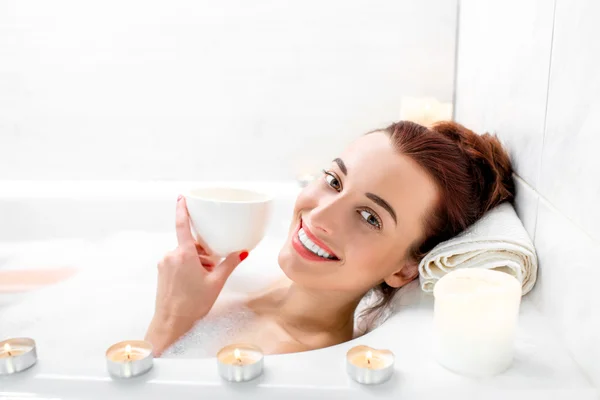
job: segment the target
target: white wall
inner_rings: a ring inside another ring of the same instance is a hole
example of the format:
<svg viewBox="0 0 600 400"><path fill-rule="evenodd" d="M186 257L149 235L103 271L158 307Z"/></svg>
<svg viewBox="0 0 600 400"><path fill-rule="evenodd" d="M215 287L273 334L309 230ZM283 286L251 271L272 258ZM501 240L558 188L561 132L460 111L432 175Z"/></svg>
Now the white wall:
<svg viewBox="0 0 600 400"><path fill-rule="evenodd" d="M355 0L317 1L237 0L199 1L191 0L157 1L126 0L84 1L4 0L0 2L0 179L80 179L203 180L286 179L321 166L350 139L399 118L401 96L434 96L443 101L451 101L453 86L456 1L443 0Z"/></svg>
<svg viewBox="0 0 600 400"><path fill-rule="evenodd" d="M460 0L456 116L458 121L476 130L496 132L509 148L516 168L518 189L517 204L518 211L536 245L540 263L539 281L530 296L561 334L573 356L595 385L600 389L600 292L597 287L600 280L600 267L595 256L600 253L600 158L597 153L600 146L600 27L600 2L593 0L522 0L496 1Z"/></svg>

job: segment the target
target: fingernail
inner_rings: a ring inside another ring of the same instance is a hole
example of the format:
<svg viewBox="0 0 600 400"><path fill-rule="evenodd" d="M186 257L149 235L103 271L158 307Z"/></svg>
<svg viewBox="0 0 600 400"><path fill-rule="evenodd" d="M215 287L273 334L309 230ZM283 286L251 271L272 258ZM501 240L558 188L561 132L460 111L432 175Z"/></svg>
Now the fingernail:
<svg viewBox="0 0 600 400"><path fill-rule="evenodd" d="M239 255L240 261L241 261L245 260L248 256L250 254L246 251L244 251Z"/></svg>
<svg viewBox="0 0 600 400"><path fill-rule="evenodd" d="M179 195L177 199L177 201L179 201L184 197L181 195Z"/></svg>

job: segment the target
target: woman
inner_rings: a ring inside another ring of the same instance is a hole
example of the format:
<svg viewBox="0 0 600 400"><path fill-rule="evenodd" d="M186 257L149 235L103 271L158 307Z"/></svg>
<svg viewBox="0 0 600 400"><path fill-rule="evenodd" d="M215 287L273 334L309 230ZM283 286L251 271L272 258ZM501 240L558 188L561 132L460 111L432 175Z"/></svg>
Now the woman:
<svg viewBox="0 0 600 400"><path fill-rule="evenodd" d="M304 351L338 344L353 339L356 307L365 294L373 290L379 298L367 313L371 316L385 308L398 289L417 278L419 260L437 244L459 233L500 202L513 200L515 191L510 160L497 138L488 134L480 136L454 122L441 122L429 128L407 121L402 121L381 130L374 131L358 139L323 172L323 176L304 189L297 199L288 237L279 254L279 265L288 279L262 292L237 301L252 312L252 322L244 323L238 339L259 345L268 354ZM245 251L229 255L221 264L213 267L214 261L192 237L184 198L179 197L177 207L177 233L179 246L160 261L155 313L146 336L159 355L200 320L217 311L216 300L227 278L238 264L249 254Z"/></svg>

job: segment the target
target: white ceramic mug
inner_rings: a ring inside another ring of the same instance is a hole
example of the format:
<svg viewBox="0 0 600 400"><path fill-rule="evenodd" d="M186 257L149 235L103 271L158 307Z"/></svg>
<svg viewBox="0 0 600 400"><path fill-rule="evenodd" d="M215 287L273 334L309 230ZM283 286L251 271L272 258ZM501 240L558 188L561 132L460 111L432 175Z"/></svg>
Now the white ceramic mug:
<svg viewBox="0 0 600 400"><path fill-rule="evenodd" d="M185 194L186 202L191 221L192 229L196 237L200 237L214 254L224 257L231 253L244 250L250 251L261 241L265 234L271 211L272 197L263 193L243 189L220 187L204 187L190 190Z"/></svg>

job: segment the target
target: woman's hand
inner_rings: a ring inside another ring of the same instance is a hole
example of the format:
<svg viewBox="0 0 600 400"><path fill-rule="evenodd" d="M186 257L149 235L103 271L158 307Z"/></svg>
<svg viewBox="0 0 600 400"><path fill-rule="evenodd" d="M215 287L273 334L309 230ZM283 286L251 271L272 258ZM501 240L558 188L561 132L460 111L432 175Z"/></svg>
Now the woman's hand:
<svg viewBox="0 0 600 400"><path fill-rule="evenodd" d="M177 203L176 218L176 229L178 246L174 251L168 253L158 265L158 282L156 299L155 314L147 333L146 339L153 344L155 354L159 355L177 339L191 329L195 322L202 318L210 311L223 287L226 281L237 265L247 257L248 253L244 251L230 254L217 266L213 267L217 260L204 243L197 243L192 235L185 198L180 196Z"/></svg>

